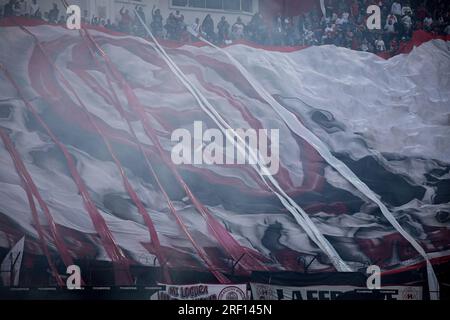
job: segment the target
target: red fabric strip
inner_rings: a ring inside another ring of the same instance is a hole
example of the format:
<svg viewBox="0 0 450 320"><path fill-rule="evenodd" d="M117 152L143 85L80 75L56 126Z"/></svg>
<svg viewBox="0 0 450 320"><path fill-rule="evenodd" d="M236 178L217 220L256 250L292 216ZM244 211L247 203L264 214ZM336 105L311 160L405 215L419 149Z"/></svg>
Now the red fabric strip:
<svg viewBox="0 0 450 320"><path fill-rule="evenodd" d="M37 210L33 197L33 195L37 198L42 209L45 213L44 207L48 210L47 205L42 206L43 202L36 187L32 181L30 176L11 140L7 134L0 127L0 136L4 144L6 149L9 153L14 164L16 171L20 178L24 189L26 192L32 215L39 238L39 242L43 252L47 259L50 268L54 277L57 282L58 286L63 287L65 284L61 278L53 262L48 248L44 230L39 220L39 216ZM60 254L63 259L65 258L71 260L70 254L67 258L68 253L63 244L58 242L62 239L55 235L55 230L52 229L56 227L52 218L49 223L54 239Z"/></svg>

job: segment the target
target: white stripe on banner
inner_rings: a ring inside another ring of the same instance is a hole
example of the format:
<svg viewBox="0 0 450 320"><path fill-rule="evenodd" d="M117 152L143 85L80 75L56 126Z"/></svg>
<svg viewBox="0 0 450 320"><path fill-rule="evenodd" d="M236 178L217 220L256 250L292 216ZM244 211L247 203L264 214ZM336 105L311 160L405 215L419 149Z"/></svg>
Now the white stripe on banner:
<svg viewBox="0 0 450 320"><path fill-rule="evenodd" d="M320 0L320 4L321 10L323 14L323 17L326 17L326 11L325 2L324 4L325 0Z"/></svg>

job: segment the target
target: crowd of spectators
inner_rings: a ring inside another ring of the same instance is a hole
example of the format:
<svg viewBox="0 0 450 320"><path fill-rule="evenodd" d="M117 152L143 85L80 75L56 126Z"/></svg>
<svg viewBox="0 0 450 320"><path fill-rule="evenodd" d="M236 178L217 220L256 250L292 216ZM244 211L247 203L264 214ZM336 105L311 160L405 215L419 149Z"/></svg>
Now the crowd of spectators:
<svg viewBox="0 0 450 320"><path fill-rule="evenodd" d="M415 30L424 30L431 33L445 35L450 35L450 1L446 0L327 0L326 5L327 17L323 16L321 10L317 8L296 17L284 16L280 13L272 17L265 17L260 13L255 13L246 25L239 16L236 21L230 22L224 16L216 23L209 13L203 19L197 18L193 21L185 21L184 15L178 10L171 13L165 18L161 15L161 11L155 7L152 8L151 17L147 17L141 6L136 6L137 13L122 7L119 13L119 19L113 22L97 17L89 17L86 9L82 15L82 22L104 27L111 30L145 36L146 30L139 21L138 14L156 37L184 42L197 41L193 34L198 33L216 44L223 44L237 40L247 40L261 45L282 46L292 46L332 44L353 49L377 53L396 50L400 41L408 40ZM61 15L57 4L53 3L53 8L47 12L41 12L37 0L11 0L1 9L1 16L27 16L42 19L50 23L66 23L66 15ZM382 24L380 30L368 30L366 22L368 16L366 12L367 6L377 4L381 9Z"/></svg>

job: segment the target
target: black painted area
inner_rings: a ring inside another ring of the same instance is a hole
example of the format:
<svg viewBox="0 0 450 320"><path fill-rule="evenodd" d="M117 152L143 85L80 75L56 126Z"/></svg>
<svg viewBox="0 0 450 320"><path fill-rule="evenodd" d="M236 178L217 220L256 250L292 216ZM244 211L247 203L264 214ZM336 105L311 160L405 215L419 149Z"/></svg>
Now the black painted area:
<svg viewBox="0 0 450 320"><path fill-rule="evenodd" d="M393 206L400 206L414 199L422 199L426 191L424 187L412 185L403 177L397 174L387 171L383 166L379 164L375 158L368 156L356 161L352 159L348 156L343 154L334 154L338 159L342 161L372 190L381 197L382 201Z"/></svg>
<svg viewBox="0 0 450 320"><path fill-rule="evenodd" d="M0 105L0 118L7 119L9 118L12 112L13 108L13 106L8 104L2 104L4 105Z"/></svg>

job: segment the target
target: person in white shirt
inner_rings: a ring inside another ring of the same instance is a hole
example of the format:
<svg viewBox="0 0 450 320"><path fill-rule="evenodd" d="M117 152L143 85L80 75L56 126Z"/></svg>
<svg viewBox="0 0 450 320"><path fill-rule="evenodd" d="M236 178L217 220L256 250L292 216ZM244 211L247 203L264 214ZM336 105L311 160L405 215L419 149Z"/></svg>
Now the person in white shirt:
<svg viewBox="0 0 450 320"><path fill-rule="evenodd" d="M198 34L200 31L200 19L198 18L196 18L194 23L191 26L192 31L196 34Z"/></svg>
<svg viewBox="0 0 450 320"><path fill-rule="evenodd" d="M395 33L395 27L393 21L394 20L388 20L384 28L384 30L388 33Z"/></svg>
<svg viewBox="0 0 450 320"><path fill-rule="evenodd" d="M347 12L343 12L342 15L342 19L344 23L348 23L349 15L349 13Z"/></svg>
<svg viewBox="0 0 450 320"><path fill-rule="evenodd" d="M338 17L337 13L333 12L331 17L331 21L334 23L338 18Z"/></svg>
<svg viewBox="0 0 450 320"><path fill-rule="evenodd" d="M343 18L337 18L335 22L336 25L340 25L344 24L344 22Z"/></svg>
<svg viewBox="0 0 450 320"><path fill-rule="evenodd" d="M433 20L430 16L426 16L428 17L425 17L423 22L424 26L430 28L432 26Z"/></svg>
<svg viewBox="0 0 450 320"><path fill-rule="evenodd" d="M391 12L392 14L400 16L402 13L402 7L400 3L395 1L392 4L391 8Z"/></svg>
<svg viewBox="0 0 450 320"><path fill-rule="evenodd" d="M199 40L197 39L199 38L195 37L201 34L201 28L200 19L198 18L196 18L194 23L189 27L191 29L189 30L191 34L190 38L192 42L195 42Z"/></svg>
<svg viewBox="0 0 450 320"><path fill-rule="evenodd" d="M174 17L176 21L176 23L181 25L183 24L183 20L184 18L182 14L181 14L179 10L176 10L175 15L174 13ZM182 30L182 27L181 28Z"/></svg>
<svg viewBox="0 0 450 320"><path fill-rule="evenodd" d="M368 43L366 38L364 38L361 45L361 51L368 52L369 50Z"/></svg>
<svg viewBox="0 0 450 320"><path fill-rule="evenodd" d="M377 40L375 42L375 46L378 52L384 52L386 50L384 41L382 39L380 35Z"/></svg>
<svg viewBox="0 0 450 320"><path fill-rule="evenodd" d="M409 15L405 15L401 20L406 30L409 31L411 29L412 23L411 17Z"/></svg>
<svg viewBox="0 0 450 320"><path fill-rule="evenodd" d="M314 33L314 32L308 29L306 29L304 33L304 37L307 43L311 43L313 39Z"/></svg>
<svg viewBox="0 0 450 320"><path fill-rule="evenodd" d="M32 0L32 1L29 7L29 15L32 17L36 16L38 12L40 9L38 3L37 5L37 0Z"/></svg>
<svg viewBox="0 0 450 320"><path fill-rule="evenodd" d="M279 34L281 34L283 31L283 22L282 18L281 13L278 13L278 14L275 21L275 31Z"/></svg>
<svg viewBox="0 0 450 320"><path fill-rule="evenodd" d="M330 35L330 34L334 33L334 28L333 26L335 25L327 24L326 29L325 27L324 31L326 35Z"/></svg>
<svg viewBox="0 0 450 320"><path fill-rule="evenodd" d="M398 21L397 17L393 14L391 13L390 15L389 13L386 19L386 23L387 25L390 20L394 23L392 24L394 24L398 22Z"/></svg>
<svg viewBox="0 0 450 320"><path fill-rule="evenodd" d="M323 42L325 42L329 39L332 39L333 37L334 29L334 25L332 25L329 23L328 23L324 30L324 33L322 37Z"/></svg>
<svg viewBox="0 0 450 320"><path fill-rule="evenodd" d="M233 24L232 29L232 35L234 39L240 40L244 38L244 32L245 26L243 23L241 18L239 17L238 17L236 22Z"/></svg>

